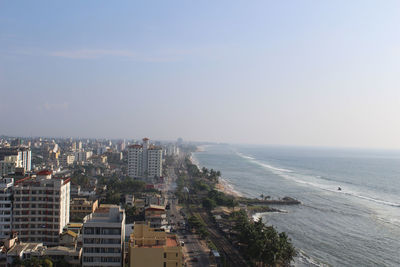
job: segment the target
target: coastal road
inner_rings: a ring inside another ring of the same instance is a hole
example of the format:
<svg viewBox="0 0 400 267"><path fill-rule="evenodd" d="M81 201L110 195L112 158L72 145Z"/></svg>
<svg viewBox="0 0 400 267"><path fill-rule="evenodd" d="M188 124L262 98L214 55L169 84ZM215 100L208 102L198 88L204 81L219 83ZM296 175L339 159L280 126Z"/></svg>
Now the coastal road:
<svg viewBox="0 0 400 267"><path fill-rule="evenodd" d="M185 220L181 213L179 212L177 207L178 201L173 194L176 189L176 185L175 182L177 178L174 167L169 167L167 171L169 179L166 186L166 190L165 194L167 199L167 201L170 205L170 209L168 211L168 219L173 228L177 230L176 234L177 234L179 240L184 242L183 250L185 257L185 262L186 266L192 266L196 267L205 266L210 266L209 255L209 250L203 241L197 236L184 229Z"/></svg>

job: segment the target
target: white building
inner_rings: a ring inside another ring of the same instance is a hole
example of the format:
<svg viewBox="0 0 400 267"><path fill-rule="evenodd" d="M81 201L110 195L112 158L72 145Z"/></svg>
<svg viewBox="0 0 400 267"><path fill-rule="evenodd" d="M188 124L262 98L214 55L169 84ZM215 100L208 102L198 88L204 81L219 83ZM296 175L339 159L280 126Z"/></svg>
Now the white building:
<svg viewBox="0 0 400 267"><path fill-rule="evenodd" d="M128 147L128 176L135 177L142 177L143 175L143 146L141 145L132 145Z"/></svg>
<svg viewBox="0 0 400 267"><path fill-rule="evenodd" d="M101 205L95 212L85 217L83 222L83 245L82 266L123 266L124 260L125 217L125 211L118 206L114 205Z"/></svg>
<svg viewBox="0 0 400 267"><path fill-rule="evenodd" d="M147 159L147 169L148 177L161 177L162 175L162 149L158 147L150 147L147 151L148 158Z"/></svg>
<svg viewBox="0 0 400 267"><path fill-rule="evenodd" d="M25 171L31 171L31 151L29 148L25 147L18 147L16 148L1 148L0 151L0 162L2 162L2 164L6 164L9 168L10 166L10 162L14 161L17 166L13 167L23 167Z"/></svg>
<svg viewBox="0 0 400 267"><path fill-rule="evenodd" d="M165 154L169 156L175 156L179 155L179 147L177 145L173 144L168 144L166 147Z"/></svg>
<svg viewBox="0 0 400 267"><path fill-rule="evenodd" d="M74 153L75 157L75 161L82 162L86 162L91 156L92 158L93 152L91 151L78 151Z"/></svg>
<svg viewBox="0 0 400 267"><path fill-rule="evenodd" d="M128 176L135 177L147 177L151 178L156 177L162 177L162 148L153 145L149 145L149 139L145 138L144 137L142 145L132 145L128 147Z"/></svg>
<svg viewBox="0 0 400 267"><path fill-rule="evenodd" d="M10 236L12 224L12 192L14 183L14 179L12 178L4 178L0 180L0 239L4 239Z"/></svg>
<svg viewBox="0 0 400 267"><path fill-rule="evenodd" d="M70 195L70 178L52 178L52 171L41 171L34 177L29 177L15 182L14 189L13 216L13 231L17 231L19 239L24 242L42 242L46 245L58 245L59 235L62 231L64 227L69 221Z"/></svg>
<svg viewBox="0 0 400 267"><path fill-rule="evenodd" d="M16 168L22 167L22 161L20 157L20 155L11 155L9 156L5 156L3 160L0 161L0 176L6 176L9 174L14 173Z"/></svg>
<svg viewBox="0 0 400 267"><path fill-rule="evenodd" d="M60 158L60 163L62 166L66 166L71 165L74 163L75 159L75 155L73 154L63 154Z"/></svg>

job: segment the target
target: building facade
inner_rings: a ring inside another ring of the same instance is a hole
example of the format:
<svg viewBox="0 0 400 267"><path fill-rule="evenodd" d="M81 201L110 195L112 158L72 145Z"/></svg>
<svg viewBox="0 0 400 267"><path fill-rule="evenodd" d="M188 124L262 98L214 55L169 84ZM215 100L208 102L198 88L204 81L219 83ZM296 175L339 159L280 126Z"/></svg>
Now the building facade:
<svg viewBox="0 0 400 267"><path fill-rule="evenodd" d="M168 224L166 213L165 206L153 205L148 205L150 206L145 209L145 221L149 223L150 227L155 228L165 228Z"/></svg>
<svg viewBox="0 0 400 267"><path fill-rule="evenodd" d="M128 255L129 253L129 267L135 267L150 266L179 267L183 267L183 259L182 248L177 240L176 235L166 233L163 229L151 228L147 223L135 223L134 230L130 237Z"/></svg>
<svg viewBox="0 0 400 267"><path fill-rule="evenodd" d="M98 206L98 200L88 200L85 198L73 198L70 203L70 220L74 222L77 222L83 220L83 218L91 213L95 212Z"/></svg>
<svg viewBox="0 0 400 267"><path fill-rule="evenodd" d="M12 178L4 178L0 180L0 239L2 240L10 236L12 227L12 203L14 179Z"/></svg>
<svg viewBox="0 0 400 267"><path fill-rule="evenodd" d="M64 227L69 221L70 195L70 178L52 178L52 171L41 171L34 177L29 177L15 182L14 189L13 218L12 229L17 232L20 240L24 242L42 242L46 245L58 245L59 235L62 231Z"/></svg>
<svg viewBox="0 0 400 267"><path fill-rule="evenodd" d="M83 245L82 266L123 266L124 260L124 249L125 227L125 211L118 206L114 205L101 205L95 212L85 217L83 224Z"/></svg>
<svg viewBox="0 0 400 267"><path fill-rule="evenodd" d="M142 145L135 144L128 147L128 176L135 177L153 178L162 176L162 148L157 146L151 145L149 143L149 139L144 137Z"/></svg>
<svg viewBox="0 0 400 267"><path fill-rule="evenodd" d="M25 171L30 172L31 170L31 152L30 148L24 147L16 147L12 148L0 148L0 162L2 162L2 164L6 164L10 169L10 164L8 163L12 163L14 164L14 168L19 167L23 167Z"/></svg>

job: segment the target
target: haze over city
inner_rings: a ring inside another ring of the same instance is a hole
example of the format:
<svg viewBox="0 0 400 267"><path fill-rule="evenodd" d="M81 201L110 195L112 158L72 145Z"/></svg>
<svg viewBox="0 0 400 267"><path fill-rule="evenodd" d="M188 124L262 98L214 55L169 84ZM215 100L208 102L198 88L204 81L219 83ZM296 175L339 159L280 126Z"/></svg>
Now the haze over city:
<svg viewBox="0 0 400 267"><path fill-rule="evenodd" d="M317 146L400 148L399 98L400 27L400 1L195 1L72 1L64 2L42 1L0 1L0 134L19 136L37 136L135 138L151 135L153 139L174 140L181 135L186 140L220 142Z"/></svg>

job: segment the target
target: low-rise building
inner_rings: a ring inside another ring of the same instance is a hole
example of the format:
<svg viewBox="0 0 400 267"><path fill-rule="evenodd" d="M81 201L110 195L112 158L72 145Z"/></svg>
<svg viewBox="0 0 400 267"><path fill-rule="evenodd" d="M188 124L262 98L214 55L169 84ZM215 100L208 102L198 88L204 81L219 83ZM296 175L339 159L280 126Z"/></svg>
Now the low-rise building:
<svg viewBox="0 0 400 267"><path fill-rule="evenodd" d="M49 258L56 262L60 260L63 260L67 262L70 266L75 267L81 266L80 264L82 252L82 248L77 248L61 246L57 246L55 247L45 248L43 251L41 256L44 257Z"/></svg>
<svg viewBox="0 0 400 267"><path fill-rule="evenodd" d="M134 203L135 208L136 206L136 215L144 212L146 206L145 202L146 202L144 198L135 198Z"/></svg>
<svg viewBox="0 0 400 267"><path fill-rule="evenodd" d="M7 253L7 263L11 265L18 257L21 261L22 260L28 259L32 257L37 257L41 255L41 253L44 249L43 243L22 243L22 242L14 245Z"/></svg>
<svg viewBox="0 0 400 267"><path fill-rule="evenodd" d="M127 205L134 206L134 203L135 199L133 194L129 194L125 195L125 204Z"/></svg>
<svg viewBox="0 0 400 267"><path fill-rule="evenodd" d="M143 223L135 223L134 230L131 236L129 244L129 267L135 267L150 266L179 267L183 267L183 259L182 248L175 235L166 233L163 229L151 228L149 224Z"/></svg>
<svg viewBox="0 0 400 267"><path fill-rule="evenodd" d="M97 209L98 205L98 200L88 200L84 198L73 198L70 203L70 221L76 222L81 221L82 221L85 216L91 213L92 213Z"/></svg>
<svg viewBox="0 0 400 267"><path fill-rule="evenodd" d="M164 228L166 227L168 223L166 213L165 206L153 205L151 205L145 209L145 218L146 222L149 222L151 228Z"/></svg>

